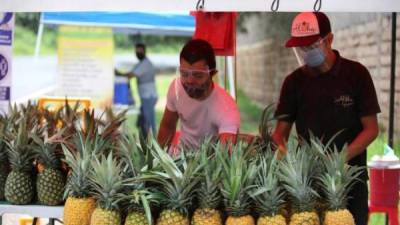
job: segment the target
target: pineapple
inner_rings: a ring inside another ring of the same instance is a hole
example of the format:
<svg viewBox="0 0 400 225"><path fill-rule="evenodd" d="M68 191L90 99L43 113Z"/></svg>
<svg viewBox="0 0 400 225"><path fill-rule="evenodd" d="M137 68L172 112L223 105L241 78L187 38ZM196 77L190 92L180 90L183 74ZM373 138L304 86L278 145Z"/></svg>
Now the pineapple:
<svg viewBox="0 0 400 225"><path fill-rule="evenodd" d="M4 193L5 189L6 180L9 172L9 164L6 150L3 144L0 144L0 201L5 199ZM2 142L1 140L0 142Z"/></svg>
<svg viewBox="0 0 400 225"><path fill-rule="evenodd" d="M283 188L279 185L279 181L277 175L279 167L278 166L277 157L270 149L266 149L268 150L259 157L257 164L259 166L257 175L255 183L255 187L252 193L252 197L256 203L256 208L260 216L257 221L257 225L286 225L286 218L282 215L282 211L285 203L284 196Z"/></svg>
<svg viewBox="0 0 400 225"><path fill-rule="evenodd" d="M348 194L357 179L357 177L361 175L363 168L361 167L351 166L346 163L346 158L347 152L346 146L339 153L336 148L328 154L321 156L325 166L325 171L319 178L320 184L328 206L327 212L325 212L323 224L326 225L355 225L354 219L351 213L346 208Z"/></svg>
<svg viewBox="0 0 400 225"><path fill-rule="evenodd" d="M93 172L90 177L91 182L93 187L93 195L97 202L97 205L92 215L90 225L120 225L121 221L121 217L119 211L119 207L118 202L119 200L118 195L121 191L124 185L122 175L121 163L118 163L116 159L114 159L111 152L107 157L104 156L94 157L94 161L92 162Z"/></svg>
<svg viewBox="0 0 400 225"><path fill-rule="evenodd" d="M77 152L71 151L64 145L62 145L65 157L65 161L71 169L70 172L64 195L64 198L67 198L64 208L64 217L63 215L65 225L89 225L92 213L95 208L95 199L91 197L90 193L91 189L91 185L89 181L89 175L92 169L91 163L92 157L92 152L85 148L81 146Z"/></svg>
<svg viewBox="0 0 400 225"><path fill-rule="evenodd" d="M8 146L8 156L11 166L11 171L7 177L6 181L5 190L5 199L11 203L20 205L29 203L33 200L34 196L34 190L33 173L32 175L33 167L33 160L35 156L31 148L30 140L28 136L27 123L28 122L23 118L19 125L19 127L16 135L12 134L12 141L7 142Z"/></svg>
<svg viewBox="0 0 400 225"><path fill-rule="evenodd" d="M198 153L191 157L187 157L186 153L182 151L179 159L175 160L170 156L157 144L155 140L152 140L152 153L158 163L156 168L148 172L142 174L139 178L139 180L148 181L158 185L162 197L159 200L163 207L163 209L157 221L157 225L190 225L189 217L189 209L191 208L194 195L195 187L198 183L199 179L198 173L201 168L198 158Z"/></svg>
<svg viewBox="0 0 400 225"><path fill-rule="evenodd" d="M150 203L157 203L156 199L160 197L156 192L152 192L145 188L143 187L134 190L128 194L121 194L122 198L126 200L128 212L127 216L125 220L125 225L153 225L153 220L151 212Z"/></svg>
<svg viewBox="0 0 400 225"><path fill-rule="evenodd" d="M7 155L6 133L7 125L6 126L7 121L8 120L4 117L0 115L0 201L5 199L4 192L6 180L10 169L9 167L9 163Z"/></svg>
<svg viewBox="0 0 400 225"><path fill-rule="evenodd" d="M283 183L285 189L289 195L292 205L293 213L290 219L290 225L320 225L318 214L315 211L315 206L316 200L319 196L317 192L313 188L314 177L313 172L316 160L314 154L311 153L307 147L303 147L297 148L291 145L282 161L280 161L280 169L279 178Z"/></svg>
<svg viewBox="0 0 400 225"><path fill-rule="evenodd" d="M250 215L251 203L251 198L249 192L252 187L256 172L256 167L254 161L250 161L245 153L244 145L239 141L238 144L234 145L228 144L225 149L222 149L220 144L216 144L216 154L218 158L218 162L222 165L222 174L221 191L224 198L224 204L228 217L225 223L227 225L255 225L254 218ZM228 149L232 149L232 154L230 157Z"/></svg>
<svg viewBox="0 0 400 225"><path fill-rule="evenodd" d="M211 155L212 146L210 140L206 140L206 141L202 143L200 147L201 161L204 166L202 171L202 175L200 185L197 191L197 194L199 202L199 207L194 213L192 220L192 225L222 225L221 212L217 209L220 205L222 197L218 186L221 179L221 168L218 164L218 162L215 157L215 155Z"/></svg>
<svg viewBox="0 0 400 225"><path fill-rule="evenodd" d="M142 225L153 224L153 222L150 203L157 203L156 198L156 193L152 193L149 189L145 187L145 182L130 182L142 173L151 169L153 160L148 143L141 139L141 144L139 144L139 137L132 135L124 135L120 141L120 146L116 149L120 160L124 163L123 177L126 178L126 186L121 194L121 203L126 211L127 216L125 220L125 225Z"/></svg>
<svg viewBox="0 0 400 225"><path fill-rule="evenodd" d="M46 143L37 136L33 136L34 141L39 145L36 150L38 157L37 162L39 166L39 169L36 182L36 186L38 198L39 203L52 206L61 204L63 201L63 195L65 188L65 177L61 170L61 154L56 150L57 144L46 142Z"/></svg>

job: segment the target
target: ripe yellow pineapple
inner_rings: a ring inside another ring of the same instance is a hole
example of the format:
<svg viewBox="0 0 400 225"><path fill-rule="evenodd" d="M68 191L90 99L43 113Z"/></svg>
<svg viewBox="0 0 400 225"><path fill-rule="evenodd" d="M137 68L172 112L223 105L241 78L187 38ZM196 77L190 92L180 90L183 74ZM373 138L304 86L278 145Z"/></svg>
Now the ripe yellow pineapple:
<svg viewBox="0 0 400 225"><path fill-rule="evenodd" d="M122 190L124 183L123 183L121 163L114 159L112 153L109 153L107 157L103 156L96 156L92 162L93 172L90 177L90 182L92 183L93 191L93 195L96 200L97 205L92 215L90 225L120 225L121 221L121 217L119 211L119 207L118 202L119 198L118 195Z"/></svg>
<svg viewBox="0 0 400 225"><path fill-rule="evenodd" d="M199 202L199 208L195 210L192 220L192 225L222 225L221 211L217 210L221 202L222 197L218 186L221 180L221 167L215 157L214 150L212 147L210 140L206 140L200 145L201 162L204 166L201 172L201 178L199 187L197 191L197 195Z"/></svg>
<svg viewBox="0 0 400 225"><path fill-rule="evenodd" d="M316 169L316 157L307 145L303 145L298 148L295 146L290 146L286 154L279 164L280 168L279 178L283 182L285 190L289 195L293 212L292 216L291 216L289 225L320 225L318 214L315 211L316 198L320 195L314 190L314 179L313 174Z"/></svg>
<svg viewBox="0 0 400 225"><path fill-rule="evenodd" d="M286 225L286 219L281 213L285 203L284 196L284 191L280 184L277 176L279 167L278 166L277 155L273 153L269 146L266 151L261 154L257 160L258 170L257 176L255 182L255 187L252 191L251 197L255 200L256 209L260 216L257 221L257 225Z"/></svg>
<svg viewBox="0 0 400 225"><path fill-rule="evenodd" d="M183 149L179 158L175 160L170 156L159 146L155 140L152 140L152 153L158 163L154 170L145 173L140 176L140 179L144 181L150 181L157 185L160 196L159 200L162 208L161 213L156 223L158 225L189 225L190 223L188 216L189 209L192 205L192 200L194 196L195 187L199 181L199 177L198 173L201 168L199 165L198 154L194 154L193 156L188 156Z"/></svg>
<svg viewBox="0 0 400 225"><path fill-rule="evenodd" d="M88 197L77 198L73 197L68 197L65 203L64 208L64 221L63 221L65 225L89 225L90 223L91 216L95 208L96 202L94 198Z"/></svg>
<svg viewBox="0 0 400 225"><path fill-rule="evenodd" d="M254 225L255 223L254 219L250 214L251 198L249 194L251 188L256 174L256 166L254 161L248 160L244 144L240 142L236 145L228 144L225 149L217 147L217 154L218 160L222 167L222 174L221 191L224 198L224 204L228 217L225 223L227 225ZM232 149L232 153L230 156L228 149Z"/></svg>
<svg viewBox="0 0 400 225"><path fill-rule="evenodd" d="M71 170L69 175L65 193L64 194L64 198L67 198L64 208L64 215L63 217L65 225L89 225L92 214L95 208L95 201L91 194L91 185L89 181L89 175L92 170L91 159L92 161L92 153L88 149L82 150L84 148L76 148L79 150L77 152L71 151L63 145L63 149L66 163L67 163ZM80 140L83 140L81 135L78 133Z"/></svg>
<svg viewBox="0 0 400 225"><path fill-rule="evenodd" d="M127 185L125 187L119 196L123 213L127 214L124 225L153 225L152 211L151 210L152 204L157 203L156 195L147 188L145 182L136 180L136 178L146 171L152 169L152 164L153 158L147 140L141 136L134 135L124 135L119 142L119 146L116 152L119 159L123 164L123 176Z"/></svg>
<svg viewBox="0 0 400 225"><path fill-rule="evenodd" d="M346 146L339 152L337 149L331 150L329 154L321 154L321 158L324 166L324 170L322 174L319 178L324 198L328 207L327 212L325 210L323 224L326 225L356 225L352 215L346 207L348 198L347 196L352 187L357 181L357 177L361 175L363 168L355 166L351 166L346 163L347 148ZM314 146L319 144L317 142L313 142ZM317 148L320 150L323 148Z"/></svg>

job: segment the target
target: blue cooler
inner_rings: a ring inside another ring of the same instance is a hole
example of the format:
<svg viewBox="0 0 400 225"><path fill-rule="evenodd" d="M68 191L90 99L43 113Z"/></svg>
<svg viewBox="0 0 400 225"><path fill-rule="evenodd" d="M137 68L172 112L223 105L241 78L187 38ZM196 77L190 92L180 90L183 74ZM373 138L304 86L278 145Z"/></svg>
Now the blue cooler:
<svg viewBox="0 0 400 225"><path fill-rule="evenodd" d="M113 101L115 105L134 105L135 103L133 98L132 95L129 84L129 79L126 77L115 76L114 92L114 96Z"/></svg>

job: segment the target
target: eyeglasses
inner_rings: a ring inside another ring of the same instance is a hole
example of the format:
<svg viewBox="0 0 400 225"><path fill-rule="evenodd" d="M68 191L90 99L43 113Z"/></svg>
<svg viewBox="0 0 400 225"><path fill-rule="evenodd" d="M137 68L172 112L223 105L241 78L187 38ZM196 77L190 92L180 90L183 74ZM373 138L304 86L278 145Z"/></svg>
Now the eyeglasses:
<svg viewBox="0 0 400 225"><path fill-rule="evenodd" d="M216 70L193 70L189 69L179 68L180 76L184 78L188 78L191 74L195 79L202 79L210 74L210 72L214 71Z"/></svg>
<svg viewBox="0 0 400 225"><path fill-rule="evenodd" d="M307 51L317 48L319 48L323 43L326 39L328 37L323 37L325 38L322 38L318 40L312 44L307 46L297 47L299 50L303 51Z"/></svg>

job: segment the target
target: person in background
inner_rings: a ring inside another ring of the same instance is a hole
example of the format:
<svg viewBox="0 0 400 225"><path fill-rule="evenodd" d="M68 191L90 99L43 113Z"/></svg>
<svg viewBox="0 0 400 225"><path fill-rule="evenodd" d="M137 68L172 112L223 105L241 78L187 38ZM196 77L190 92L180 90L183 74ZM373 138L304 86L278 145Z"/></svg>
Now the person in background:
<svg viewBox="0 0 400 225"><path fill-rule="evenodd" d="M292 22L291 38L286 42L286 47L292 48L301 66L285 78L281 91L279 101L275 115L279 118L272 137L281 152L286 152L286 143L293 123L295 123L297 134L308 142L310 131L325 143L336 134L333 144L340 149L347 143L347 160L350 165L366 166L366 148L378 135L378 128L377 115L380 111L376 93L370 73L362 64L342 57L337 50L332 49L333 36L329 19L323 12L305 12L297 15ZM367 182L368 176L366 168L360 178L364 182L357 182L349 194L348 208L353 215L357 225L366 225L368 218L368 191Z"/></svg>
<svg viewBox="0 0 400 225"><path fill-rule="evenodd" d="M130 71L126 73L122 73L116 70L115 71L116 75L121 76L126 76L130 78L137 77L137 82L138 90L141 103L139 117L138 115L137 125L143 135L147 135L150 129L154 136L156 133L155 106L158 99L158 96L156 88L155 77L156 70L152 63L146 55L146 48L145 44L141 43L137 43L135 47L136 56L139 61L134 68Z"/></svg>

